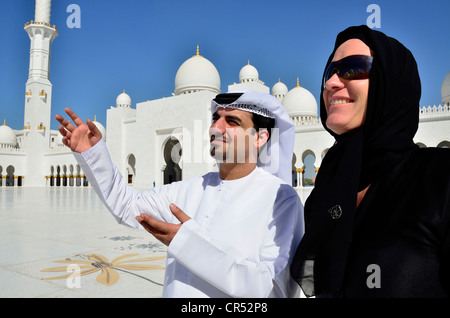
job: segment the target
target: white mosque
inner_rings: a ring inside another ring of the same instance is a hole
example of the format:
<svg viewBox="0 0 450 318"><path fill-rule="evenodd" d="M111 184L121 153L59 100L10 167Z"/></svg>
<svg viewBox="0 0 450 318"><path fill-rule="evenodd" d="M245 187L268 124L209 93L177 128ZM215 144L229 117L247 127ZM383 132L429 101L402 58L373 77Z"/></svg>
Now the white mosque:
<svg viewBox="0 0 450 318"><path fill-rule="evenodd" d="M210 102L220 91L221 82L219 73L213 64L200 54L197 46L197 52L180 66L175 77L175 87L173 95L164 98L136 103L134 108L130 96L124 91L116 98L116 106L108 108L106 128L95 120L102 133L114 162L131 185L137 188L145 189L217 170L215 161L210 158L208 132L211 121ZM24 124L23 130L13 130L4 123L0 128L0 186L25 187L73 187L88 186L88 182L69 149L63 145L58 131L50 130L51 110L52 85L49 79L50 47L59 32L50 22L51 0L36 0L35 20L24 25L31 41L29 76L26 84ZM318 105L313 95L298 84L290 90L279 80L271 89L260 80L257 69L249 63L239 71L239 83L228 84L228 90L247 89L270 93L279 99L294 122L296 129L295 145L292 164L293 184L304 201L311 191L316 173L320 167L322 159L335 140L324 129L318 116ZM442 105L419 108L421 122L414 141L421 147L450 147L450 72L448 72L441 86Z"/></svg>

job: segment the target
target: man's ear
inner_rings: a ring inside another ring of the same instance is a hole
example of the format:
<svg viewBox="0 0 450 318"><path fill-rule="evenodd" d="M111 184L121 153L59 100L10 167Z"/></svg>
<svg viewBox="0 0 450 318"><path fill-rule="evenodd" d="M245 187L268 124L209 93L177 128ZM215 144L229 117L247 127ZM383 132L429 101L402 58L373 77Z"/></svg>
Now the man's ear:
<svg viewBox="0 0 450 318"><path fill-rule="evenodd" d="M257 135L258 135L256 141L256 146L259 151L267 142L269 138L269 134L268 130L264 129L263 129L259 131L258 130Z"/></svg>

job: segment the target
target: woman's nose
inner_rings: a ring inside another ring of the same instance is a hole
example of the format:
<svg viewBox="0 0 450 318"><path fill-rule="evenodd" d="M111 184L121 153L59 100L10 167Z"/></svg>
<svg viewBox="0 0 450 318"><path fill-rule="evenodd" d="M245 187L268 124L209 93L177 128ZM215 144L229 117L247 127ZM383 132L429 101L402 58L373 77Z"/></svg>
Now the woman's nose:
<svg viewBox="0 0 450 318"><path fill-rule="evenodd" d="M334 89L338 89L344 87L342 86L346 86L344 84L339 77L337 73L335 73L325 82L325 86L324 88L330 91Z"/></svg>

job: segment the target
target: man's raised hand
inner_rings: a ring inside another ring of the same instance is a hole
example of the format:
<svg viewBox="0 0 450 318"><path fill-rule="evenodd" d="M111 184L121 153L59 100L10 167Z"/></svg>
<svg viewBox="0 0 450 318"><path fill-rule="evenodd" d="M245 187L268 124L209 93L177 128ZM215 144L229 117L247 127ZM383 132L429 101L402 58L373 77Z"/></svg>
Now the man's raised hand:
<svg viewBox="0 0 450 318"><path fill-rule="evenodd" d="M62 142L73 151L79 153L86 151L96 144L102 137L102 135L95 124L89 119L87 119L86 124L69 108L65 108L65 111L72 120L75 125L71 124L68 120L64 119L61 115L57 114L55 118L61 125L59 127L59 131L63 137Z"/></svg>

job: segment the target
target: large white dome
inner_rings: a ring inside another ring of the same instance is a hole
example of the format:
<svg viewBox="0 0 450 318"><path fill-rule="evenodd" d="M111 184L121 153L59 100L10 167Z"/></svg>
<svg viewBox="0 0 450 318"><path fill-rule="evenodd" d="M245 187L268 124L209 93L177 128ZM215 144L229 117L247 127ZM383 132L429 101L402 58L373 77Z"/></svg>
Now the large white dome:
<svg viewBox="0 0 450 318"><path fill-rule="evenodd" d="M282 102L283 105L288 113L291 117L298 116L309 116L318 117L318 112L317 103L313 95L307 90L299 85L297 79L297 86L295 87L286 94Z"/></svg>
<svg viewBox="0 0 450 318"><path fill-rule="evenodd" d="M254 66L250 65L248 61L248 64L246 65L240 70L239 75L239 79L240 83L249 82L258 81L259 77L259 74L257 70Z"/></svg>
<svg viewBox="0 0 450 318"><path fill-rule="evenodd" d="M177 95L189 93L201 90L209 90L220 94L220 77L218 72L214 65L208 60L199 54L197 46L197 54L184 62L178 70L175 79L175 89L174 93Z"/></svg>
<svg viewBox="0 0 450 318"><path fill-rule="evenodd" d="M131 99L129 95L125 93L125 89L116 99L116 107L123 107L127 108L131 107Z"/></svg>
<svg viewBox="0 0 450 318"><path fill-rule="evenodd" d="M443 103L448 105L450 102L450 72L448 72L443 81L441 88L441 93L442 101Z"/></svg>
<svg viewBox="0 0 450 318"><path fill-rule="evenodd" d="M13 147L16 146L17 142L17 140L16 136L14 132L10 127L6 126L5 121L4 123L1 127L0 125L0 145L4 145Z"/></svg>

